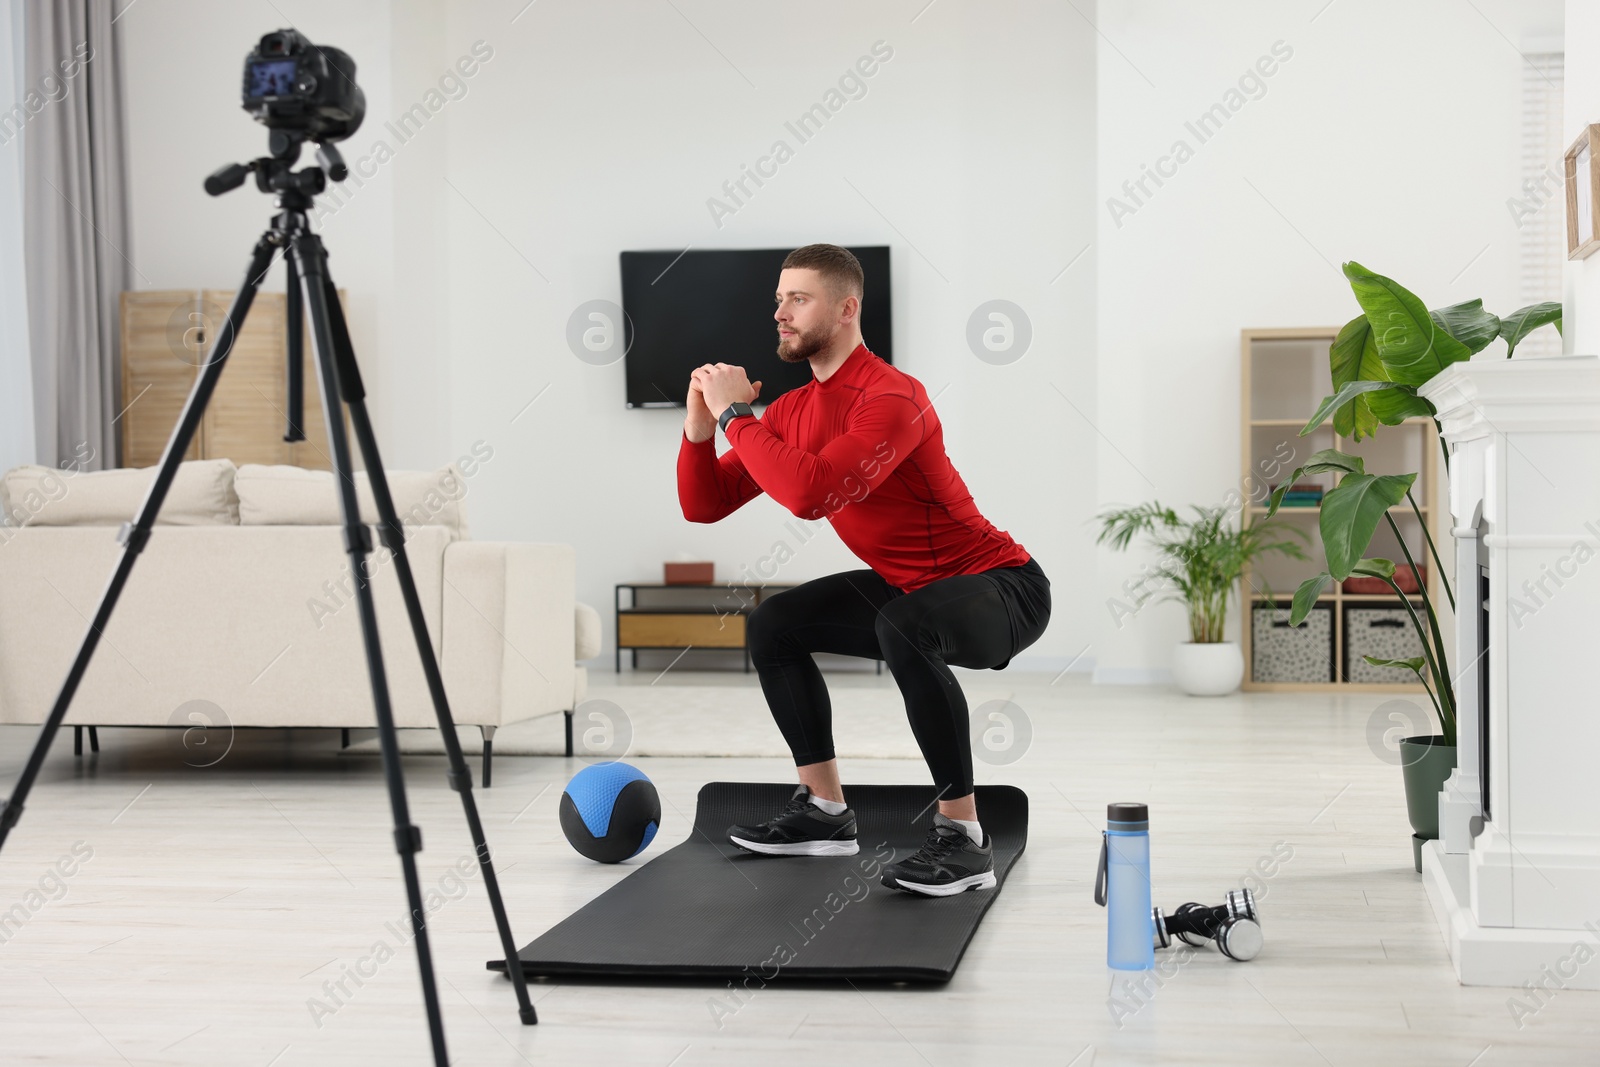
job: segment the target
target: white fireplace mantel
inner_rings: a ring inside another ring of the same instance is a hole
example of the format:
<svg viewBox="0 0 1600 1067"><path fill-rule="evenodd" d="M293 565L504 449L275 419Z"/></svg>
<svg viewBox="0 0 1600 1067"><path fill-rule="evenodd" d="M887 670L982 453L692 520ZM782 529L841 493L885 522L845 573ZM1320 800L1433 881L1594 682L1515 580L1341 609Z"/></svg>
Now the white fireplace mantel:
<svg viewBox="0 0 1600 1067"><path fill-rule="evenodd" d="M1600 356L1565 356L1548 358L1478 359L1451 365L1418 391L1435 406L1451 455L1449 469L1456 594L1457 769L1440 794L1440 839L1424 848L1425 883L1462 983L1520 986L1568 955L1579 940L1600 951L1600 712L1593 657L1600 646ZM1600 989L1600 968L1584 968L1567 985Z"/></svg>

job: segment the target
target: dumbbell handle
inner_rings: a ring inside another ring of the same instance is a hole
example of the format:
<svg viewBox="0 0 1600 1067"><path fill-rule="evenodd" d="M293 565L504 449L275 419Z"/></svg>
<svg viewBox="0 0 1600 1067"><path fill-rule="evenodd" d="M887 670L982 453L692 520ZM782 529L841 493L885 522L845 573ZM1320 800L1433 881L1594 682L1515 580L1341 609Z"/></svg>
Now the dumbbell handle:
<svg viewBox="0 0 1600 1067"><path fill-rule="evenodd" d="M1209 907L1190 902L1180 906L1168 922L1167 929L1173 933L1192 933L1206 937L1212 936L1217 926L1229 918L1248 918L1260 924L1260 916L1256 909L1254 895L1249 889L1228 891L1224 904ZM1194 926L1182 925L1183 922L1193 922ZM1181 925L1173 925L1173 920L1179 920Z"/></svg>
<svg viewBox="0 0 1600 1067"><path fill-rule="evenodd" d="M1214 937L1218 925L1230 915L1226 904L1207 908L1193 908L1184 913L1164 916L1165 928L1169 934L1177 934L1190 933L1206 939Z"/></svg>

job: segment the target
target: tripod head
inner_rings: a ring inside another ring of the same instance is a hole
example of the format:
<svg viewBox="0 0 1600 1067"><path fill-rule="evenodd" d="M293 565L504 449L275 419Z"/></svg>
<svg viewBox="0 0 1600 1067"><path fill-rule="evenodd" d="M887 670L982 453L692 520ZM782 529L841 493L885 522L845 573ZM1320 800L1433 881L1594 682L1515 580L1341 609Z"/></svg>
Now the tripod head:
<svg viewBox="0 0 1600 1067"><path fill-rule="evenodd" d="M319 141L316 152L318 166L292 170L308 137L304 130L273 129L269 136L269 154L246 163L230 163L216 170L205 179L204 188L210 196L219 196L241 186L250 174L255 173L258 191L278 194L279 205L287 210L308 211L314 197L325 190L328 180L343 181L348 177L348 168L334 144Z"/></svg>
<svg viewBox="0 0 1600 1067"><path fill-rule="evenodd" d="M254 171L259 191L277 194L284 210L305 212L314 196L325 190L327 180L344 181L349 172L333 143L350 137L360 126L365 114L365 96L356 81L356 64L348 54L337 48L315 45L292 28L265 34L245 60L242 83L242 107L270 130L269 155L246 164L230 163L207 176L205 190L215 197L240 186L248 174ZM316 142L319 166L293 171L304 142Z"/></svg>

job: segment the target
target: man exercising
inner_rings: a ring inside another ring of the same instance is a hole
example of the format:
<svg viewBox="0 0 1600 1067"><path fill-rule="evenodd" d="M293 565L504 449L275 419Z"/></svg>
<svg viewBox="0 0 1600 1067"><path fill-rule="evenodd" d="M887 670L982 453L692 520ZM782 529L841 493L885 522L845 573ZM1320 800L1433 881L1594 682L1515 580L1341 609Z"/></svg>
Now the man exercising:
<svg viewBox="0 0 1600 1067"><path fill-rule="evenodd" d="M911 727L937 787L937 812L922 849L885 869L882 882L891 888L938 897L995 885L991 845L976 811L967 703L950 666L1001 669L1042 634L1050 615L1050 582L1027 550L984 518L945 453L941 425L921 383L867 350L859 328L864 274L854 254L836 245L814 244L793 251L783 263L776 295L777 353L785 362L809 361L814 380L777 398L758 420L749 407L760 391L742 367L709 363L693 371L677 468L680 502L687 521L715 523L763 492L801 518L828 518L843 543L869 567L816 579L764 599L747 619L746 638L770 710L793 755L800 783L784 810L764 823L729 827L730 841L746 851L774 855L840 856L858 852L856 819L844 800L833 743L829 694L811 653L822 652L885 660L903 695ZM712 438L720 425L731 446L719 459Z"/></svg>

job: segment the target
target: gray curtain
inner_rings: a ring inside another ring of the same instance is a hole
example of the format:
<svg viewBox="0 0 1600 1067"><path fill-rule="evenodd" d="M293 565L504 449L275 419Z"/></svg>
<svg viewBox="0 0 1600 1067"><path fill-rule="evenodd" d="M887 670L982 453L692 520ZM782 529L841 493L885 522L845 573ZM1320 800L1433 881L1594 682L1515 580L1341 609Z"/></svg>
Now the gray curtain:
<svg viewBox="0 0 1600 1067"><path fill-rule="evenodd" d="M114 421L120 413L119 302L131 274L121 84L115 4L101 0L33 0L26 7L26 86L39 95L39 110L30 116L23 133L25 247L38 461L51 467L69 463L95 470L118 465Z"/></svg>

